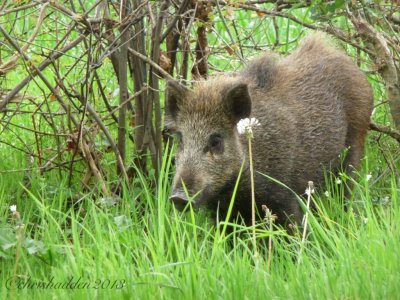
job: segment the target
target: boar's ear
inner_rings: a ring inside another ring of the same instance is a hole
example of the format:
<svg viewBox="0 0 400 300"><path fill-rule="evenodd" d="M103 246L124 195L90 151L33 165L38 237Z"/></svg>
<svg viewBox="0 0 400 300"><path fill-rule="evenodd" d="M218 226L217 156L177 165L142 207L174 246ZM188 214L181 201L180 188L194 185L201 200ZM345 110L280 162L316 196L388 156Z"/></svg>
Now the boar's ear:
<svg viewBox="0 0 400 300"><path fill-rule="evenodd" d="M187 91L187 88L182 85L177 81L172 80L168 80L167 83L167 89L166 87L167 95L167 106L168 114L173 118L171 119L175 119L179 111L179 110Z"/></svg>
<svg viewBox="0 0 400 300"><path fill-rule="evenodd" d="M247 84L243 83L236 83L236 84L225 89L222 93L223 101L226 106L228 113L232 118L232 119L235 124L241 119L249 117L251 112L251 98L249 93Z"/></svg>

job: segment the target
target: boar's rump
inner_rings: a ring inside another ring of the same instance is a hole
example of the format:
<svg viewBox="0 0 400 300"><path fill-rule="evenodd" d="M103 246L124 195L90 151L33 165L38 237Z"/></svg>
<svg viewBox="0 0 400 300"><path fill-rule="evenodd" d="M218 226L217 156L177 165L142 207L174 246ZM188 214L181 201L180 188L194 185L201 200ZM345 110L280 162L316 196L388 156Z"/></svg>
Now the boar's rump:
<svg viewBox="0 0 400 300"><path fill-rule="evenodd" d="M249 224L251 219L251 203L250 180L248 165L248 146L246 137L238 135L236 124L243 118L256 117L261 125L254 128L253 151L254 167L256 171L255 186L256 203L259 213L264 203L276 215L280 224L290 220L299 222L303 214L294 192L300 195L304 193L310 180L318 187L324 180L324 170L335 172L359 167L373 104L373 97L371 88L362 71L343 53L328 45L318 33L306 39L296 51L283 59L269 52L255 59L242 72L220 76L210 80L197 82L190 90L170 80L167 87L167 99L168 115L178 140L176 159L176 171L172 186L171 200L179 207L185 206L188 202L185 189L193 200L192 205L207 207L224 219L243 160L245 165L233 207L233 218L239 215ZM290 187L291 191L259 174L260 172L276 179ZM345 148L349 149L342 165L339 156Z"/></svg>

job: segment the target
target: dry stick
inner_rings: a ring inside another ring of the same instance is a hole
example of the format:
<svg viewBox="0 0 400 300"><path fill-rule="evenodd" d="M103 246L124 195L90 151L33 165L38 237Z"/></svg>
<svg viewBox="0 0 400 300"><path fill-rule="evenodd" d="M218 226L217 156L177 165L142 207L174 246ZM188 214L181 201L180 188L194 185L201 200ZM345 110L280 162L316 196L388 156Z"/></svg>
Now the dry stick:
<svg viewBox="0 0 400 300"><path fill-rule="evenodd" d="M35 39L38 34L43 22L45 16L45 12L47 7L49 3L45 3L42 7L41 11L40 11L36 26L32 34L28 39L25 45L21 47L21 51L24 52L26 51ZM21 55L22 54L18 53L12 56L9 61L0 66L0 75L3 75L14 68L15 68L17 60Z"/></svg>
<svg viewBox="0 0 400 300"><path fill-rule="evenodd" d="M64 6L59 2L61 1L49 1L50 5L54 8L58 10L72 19L76 22L83 24L85 26L90 29L91 27L91 20L88 20L87 17L91 11L95 9L98 5L102 3L104 0L99 0L93 4L89 9L82 14L77 14ZM42 0L42 4L43 3L47 2L47 0ZM95 24L96 23L100 20L94 20Z"/></svg>
<svg viewBox="0 0 400 300"><path fill-rule="evenodd" d="M81 146L82 152L88 163L88 165L91 171L100 183L103 194L108 196L109 195L109 191L107 189L105 182L101 173L98 168L94 159L91 153L88 145L84 139L81 139Z"/></svg>
<svg viewBox="0 0 400 300"><path fill-rule="evenodd" d="M390 127L379 124L372 121L370 121L369 128L371 130L386 134L398 141L400 144L400 131L397 131L397 130Z"/></svg>
<svg viewBox="0 0 400 300"><path fill-rule="evenodd" d="M175 80L169 73L164 70L156 63L155 62L144 55L138 52L131 48L128 48L128 51L141 60L148 64L153 68L159 72L163 77L169 80Z"/></svg>
<svg viewBox="0 0 400 300"><path fill-rule="evenodd" d="M1 6L0 9L0 16L4 16L10 13L17 12L19 11L28 9L36 6L40 4L37 2L25 5L10 9L2 11L4 7L6 4L6 0L3 4L2 8Z"/></svg>
<svg viewBox="0 0 400 300"><path fill-rule="evenodd" d="M40 148L40 144L38 135L36 131L35 116L34 114L31 115L32 119L33 129L35 132L34 137L35 135L35 140L38 154L38 158L39 166L40 168L42 165L42 160Z"/></svg>

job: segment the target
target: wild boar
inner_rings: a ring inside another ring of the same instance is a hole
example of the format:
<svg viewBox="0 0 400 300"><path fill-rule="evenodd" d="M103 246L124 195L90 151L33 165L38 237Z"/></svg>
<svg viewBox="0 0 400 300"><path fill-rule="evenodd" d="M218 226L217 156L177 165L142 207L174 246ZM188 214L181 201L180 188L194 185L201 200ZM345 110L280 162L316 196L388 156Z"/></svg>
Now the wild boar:
<svg viewBox="0 0 400 300"><path fill-rule="evenodd" d="M167 84L167 109L179 142L176 155L176 170L170 199L179 207L188 204L185 188L190 197L194 196L192 205L207 207L221 218L225 218L243 160L245 165L233 207L233 217L240 215L248 225L251 219L251 197L248 155L248 142L245 136L239 136L236 125L242 118L256 117L261 125L254 128L253 157L255 172L255 192L257 209L261 213L261 205L265 204L277 217L278 223L282 224L288 221L300 222L303 214L297 198L293 192L303 195L310 180L317 186L324 184L324 170L337 172L343 168L348 171L359 166L373 106L373 97L371 88L364 74L347 55L328 45L320 35L312 35L305 40L295 52L285 58L267 53L253 60L239 73L220 76L210 80L197 82L191 91L172 81ZM261 172L287 185L292 191L262 176ZM344 163L338 157L346 147L348 151Z"/></svg>

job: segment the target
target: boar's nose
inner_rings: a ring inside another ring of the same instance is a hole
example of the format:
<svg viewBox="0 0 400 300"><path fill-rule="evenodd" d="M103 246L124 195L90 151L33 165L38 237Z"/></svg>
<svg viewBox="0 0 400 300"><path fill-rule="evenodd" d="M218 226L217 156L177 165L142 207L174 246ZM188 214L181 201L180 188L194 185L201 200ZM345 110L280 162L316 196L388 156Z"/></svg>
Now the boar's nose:
<svg viewBox="0 0 400 300"><path fill-rule="evenodd" d="M184 209L188 202L188 200L184 192L182 191L173 191L169 199L172 201L177 209L182 210Z"/></svg>

